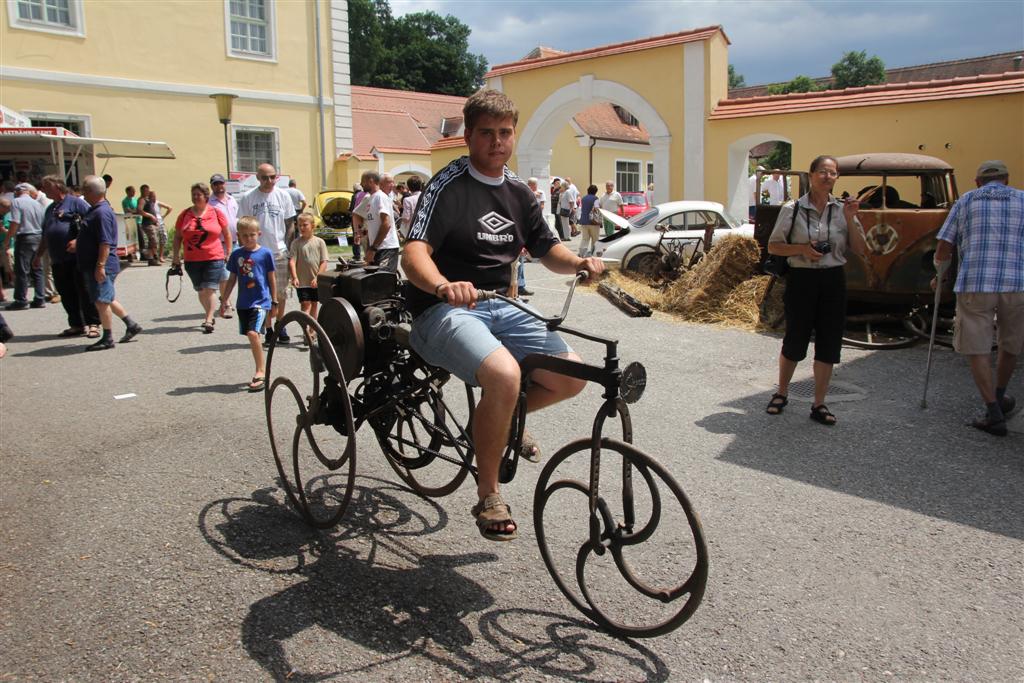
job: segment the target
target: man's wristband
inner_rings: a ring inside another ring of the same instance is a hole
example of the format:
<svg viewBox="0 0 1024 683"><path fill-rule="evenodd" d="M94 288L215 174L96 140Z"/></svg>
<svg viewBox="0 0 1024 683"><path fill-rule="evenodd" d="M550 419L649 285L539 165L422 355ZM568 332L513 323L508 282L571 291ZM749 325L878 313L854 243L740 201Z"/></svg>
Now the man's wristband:
<svg viewBox="0 0 1024 683"><path fill-rule="evenodd" d="M436 297L440 297L440 293L439 293L441 288L450 284L450 282L446 281L439 284L435 287L434 294Z"/></svg>

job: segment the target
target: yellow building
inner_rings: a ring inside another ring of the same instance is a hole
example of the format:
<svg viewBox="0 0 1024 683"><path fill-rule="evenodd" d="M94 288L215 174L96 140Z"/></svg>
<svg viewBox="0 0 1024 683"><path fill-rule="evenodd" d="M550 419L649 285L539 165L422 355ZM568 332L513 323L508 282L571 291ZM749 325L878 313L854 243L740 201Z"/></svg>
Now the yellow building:
<svg viewBox="0 0 1024 683"><path fill-rule="evenodd" d="M88 2L81 0L10 0L4 3L0 40L0 104L27 115L35 125L61 125L81 135L104 138L166 141L175 152L176 161L112 159L104 171L114 176L114 199L120 199L125 185L151 184L163 200L178 209L189 204L189 185L226 171L250 173L267 160L309 192L335 185L333 161L340 152L352 149L349 81L347 4L342 0L284 2L277 0L223 0L199 3L179 0L140 3ZM228 144L211 95L219 92L237 95L227 132Z"/></svg>

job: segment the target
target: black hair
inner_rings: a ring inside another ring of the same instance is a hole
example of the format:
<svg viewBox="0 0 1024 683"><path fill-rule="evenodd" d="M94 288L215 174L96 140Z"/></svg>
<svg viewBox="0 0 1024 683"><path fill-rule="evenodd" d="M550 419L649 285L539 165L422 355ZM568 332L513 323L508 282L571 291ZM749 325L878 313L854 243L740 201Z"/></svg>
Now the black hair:
<svg viewBox="0 0 1024 683"><path fill-rule="evenodd" d="M830 160L835 163L838 171L838 162L836 158L830 155L819 155L811 162L809 172L813 173L818 170L818 167L826 160Z"/></svg>

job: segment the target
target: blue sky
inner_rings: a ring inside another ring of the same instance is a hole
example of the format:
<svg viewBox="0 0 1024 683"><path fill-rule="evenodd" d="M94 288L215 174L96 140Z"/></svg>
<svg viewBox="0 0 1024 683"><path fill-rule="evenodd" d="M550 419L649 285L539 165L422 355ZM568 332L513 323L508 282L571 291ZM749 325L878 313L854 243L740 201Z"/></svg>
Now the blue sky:
<svg viewBox="0 0 1024 683"><path fill-rule="evenodd" d="M824 76L846 50L864 50L881 58L889 68L1017 50L1024 52L1024 0L920 1L846 0L842 2L815 0L713 0L701 1L623 0L614 3L603 0L538 2L534 0L391 0L392 13L398 15L427 9L456 16L471 28L470 51L485 55L490 66L519 59L539 44L570 51L721 23L731 41L730 60L748 84L790 80L794 75Z"/></svg>

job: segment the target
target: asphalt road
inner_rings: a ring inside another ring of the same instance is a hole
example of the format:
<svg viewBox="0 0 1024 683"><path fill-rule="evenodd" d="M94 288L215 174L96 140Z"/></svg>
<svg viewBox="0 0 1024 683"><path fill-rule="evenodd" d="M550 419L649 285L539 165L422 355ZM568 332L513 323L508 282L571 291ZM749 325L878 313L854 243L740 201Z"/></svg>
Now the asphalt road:
<svg viewBox="0 0 1024 683"><path fill-rule="evenodd" d="M17 335L0 365L0 593L0 680L463 680L928 680L1021 681L1024 666L1024 434L997 439L963 426L978 405L966 366L950 350L937 351L927 411L919 408L926 348L872 353L847 349L836 377L850 401L830 402L840 424L831 430L807 419L808 403L794 400L781 418L762 412L773 384L778 338L670 320L627 318L593 292L579 294L569 320L577 327L619 336L622 359L643 361L649 374L647 393L632 409L636 445L675 475L700 515L710 551L710 576L702 605L688 622L668 635L646 640L618 640L593 627L559 592L540 559L531 518L537 465L524 464L506 491L522 530L519 541L499 545L479 538L468 511L474 498L470 484L437 502L419 498L399 486L367 427L360 431L355 496L344 521L331 532L311 532L284 504L270 453L261 397L241 390L251 375L251 358L232 321L219 320L213 336L199 333L199 305L189 291L174 305L163 300L163 269L133 267L118 279L119 298L146 329L135 341L96 355L81 353L86 341L54 338L65 325L60 305L7 315ZM533 417L530 426L549 456L564 442L587 435L601 391L591 386L578 398ZM531 263L527 274L539 308L558 310L566 283ZM582 529L578 498L550 508L569 537ZM655 550L640 547L632 559L655 574L667 566ZM306 352L291 348L280 357L299 367ZM584 342L577 349L596 360L597 346ZM1011 392L1024 399L1019 373Z"/></svg>

